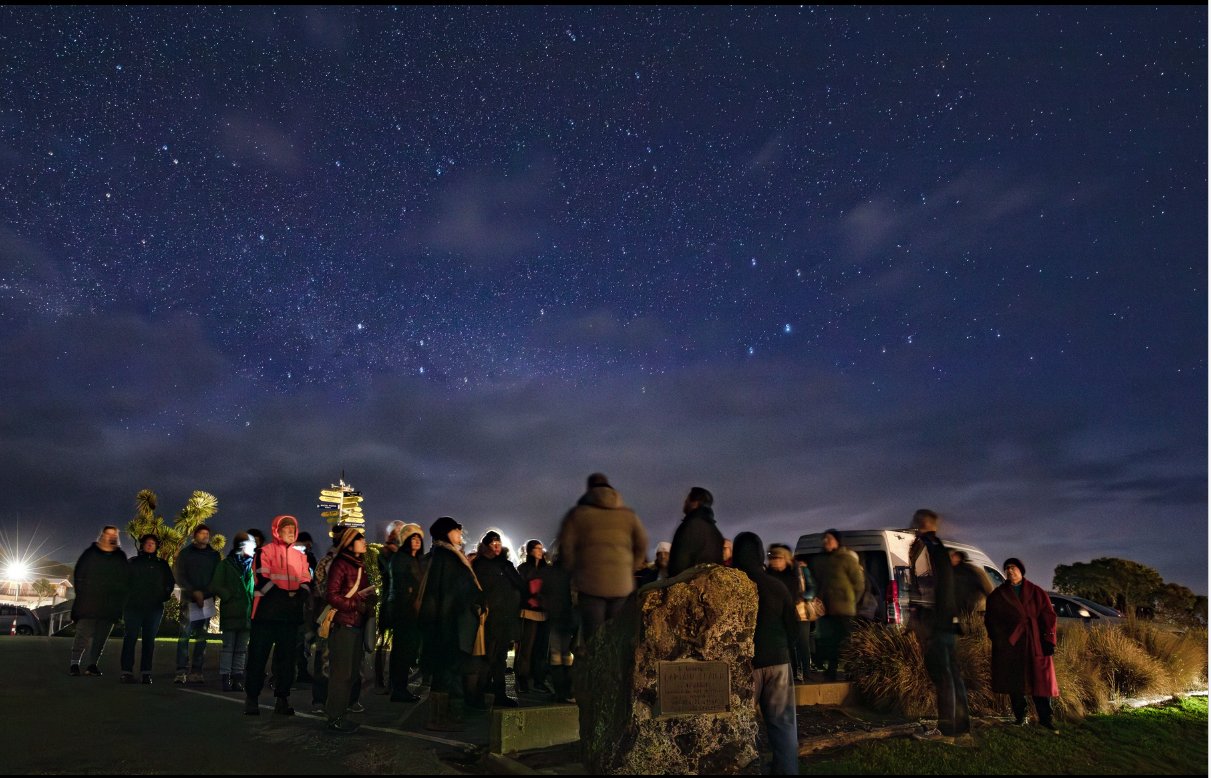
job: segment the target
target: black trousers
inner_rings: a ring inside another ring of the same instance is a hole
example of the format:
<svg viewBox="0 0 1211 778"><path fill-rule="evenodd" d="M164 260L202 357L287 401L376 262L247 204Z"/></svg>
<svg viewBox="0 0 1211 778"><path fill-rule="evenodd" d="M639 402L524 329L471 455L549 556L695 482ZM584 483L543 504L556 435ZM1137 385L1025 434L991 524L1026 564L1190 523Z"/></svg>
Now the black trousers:
<svg viewBox="0 0 1211 778"><path fill-rule="evenodd" d="M389 672L390 684L392 691L407 691L408 681L412 668L417 666L421 635L418 624L413 623L395 627L393 631L392 644L389 661Z"/></svg>
<svg viewBox="0 0 1211 778"><path fill-rule="evenodd" d="M265 684L265 670L271 651L273 655L274 692L277 697L288 698L293 684L297 662L298 623L281 621L259 621L253 620L249 645L245 684L247 696L254 699L259 696Z"/></svg>
<svg viewBox="0 0 1211 778"><path fill-rule="evenodd" d="M587 645L595 633L605 622L618 614L626 603L628 597L605 598L588 595L581 593L579 597L578 607L581 615L581 626L580 633L582 644Z"/></svg>
<svg viewBox="0 0 1211 778"><path fill-rule="evenodd" d="M517 679L533 679L536 684L542 684L547 676L550 630L549 622L522 619L523 634L515 656L514 672Z"/></svg>
<svg viewBox="0 0 1211 778"><path fill-rule="evenodd" d="M1047 726L1052 723L1051 697L1045 697L1033 696L1032 698L1040 724ZM1010 697L1012 709L1016 719L1020 721L1024 721L1027 711L1027 702L1025 694L1011 694Z"/></svg>

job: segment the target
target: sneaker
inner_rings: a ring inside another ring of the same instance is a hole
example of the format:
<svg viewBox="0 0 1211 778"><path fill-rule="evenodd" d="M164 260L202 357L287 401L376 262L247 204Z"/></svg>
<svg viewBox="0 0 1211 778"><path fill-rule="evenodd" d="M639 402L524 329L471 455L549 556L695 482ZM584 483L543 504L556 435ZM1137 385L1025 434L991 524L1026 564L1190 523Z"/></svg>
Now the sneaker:
<svg viewBox="0 0 1211 778"><path fill-rule="evenodd" d="M142 684L147 685L152 685L153 683L152 675L149 673L142 673Z"/></svg>
<svg viewBox="0 0 1211 778"><path fill-rule="evenodd" d="M309 712L312 714L319 714L321 715L326 713L326 707L325 703L317 703L312 704Z"/></svg>
<svg viewBox="0 0 1211 778"><path fill-rule="evenodd" d="M188 677L187 673L183 672L178 672L174 677L174 684L181 685L186 684Z"/></svg>
<svg viewBox="0 0 1211 778"><path fill-rule="evenodd" d="M944 735L937 727L934 728L912 733L913 739L920 741L949 741L953 742L953 738Z"/></svg>
<svg viewBox="0 0 1211 778"><path fill-rule="evenodd" d="M205 679L203 674L199 672L189 673L187 677L187 683L191 685L205 685Z"/></svg>
<svg viewBox="0 0 1211 778"><path fill-rule="evenodd" d="M69 668L69 675L74 676L80 676L81 674L80 666L77 664L71 664Z"/></svg>
<svg viewBox="0 0 1211 778"><path fill-rule="evenodd" d="M1021 718L1017 719L1013 722L1012 726L1019 727L1025 727L1029 725L1030 721L1026 716Z"/></svg>
<svg viewBox="0 0 1211 778"><path fill-rule="evenodd" d="M359 702L354 702L347 707L347 712L356 713L362 713L366 710L364 706Z"/></svg>
<svg viewBox="0 0 1211 778"><path fill-rule="evenodd" d="M344 734L350 734L357 731L361 726L357 723L343 717L328 722L328 728L334 731Z"/></svg>
<svg viewBox="0 0 1211 778"><path fill-rule="evenodd" d="M85 669L84 674L90 676L94 676L99 677L103 675L102 671L98 668L96 664L92 664Z"/></svg>
<svg viewBox="0 0 1211 778"><path fill-rule="evenodd" d="M1059 734L1058 727L1052 722L1040 722L1040 726L1054 734Z"/></svg>
<svg viewBox="0 0 1211 778"><path fill-rule="evenodd" d="M133 673L129 672L123 672L120 677L119 682L125 684L133 684L136 682Z"/></svg>

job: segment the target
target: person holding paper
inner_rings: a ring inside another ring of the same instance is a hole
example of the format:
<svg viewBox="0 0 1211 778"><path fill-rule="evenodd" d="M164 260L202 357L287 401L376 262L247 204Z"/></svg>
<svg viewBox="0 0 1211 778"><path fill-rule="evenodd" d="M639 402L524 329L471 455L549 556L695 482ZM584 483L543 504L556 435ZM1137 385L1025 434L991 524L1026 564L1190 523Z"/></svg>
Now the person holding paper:
<svg viewBox="0 0 1211 778"><path fill-rule="evenodd" d="M204 523L194 530L191 544L183 548L175 561L174 574L181 590L182 612L182 628L177 647L175 684L204 684L202 672L208 638L208 622L215 612L214 595L210 589L215 570L221 558L219 552L210 547L210 530ZM195 640L192 662L190 662L189 645L191 640Z"/></svg>
<svg viewBox="0 0 1211 778"><path fill-rule="evenodd" d="M360 667L364 651L366 618L375 611L376 598L375 587L369 580L364 565L364 555L367 549L364 533L359 529L350 527L343 532L338 542L338 552L330 567L326 584L326 604L335 610L328 638L330 657L326 711L329 727L337 732L350 733L357 730L359 725L346 718L355 675L354 668Z"/></svg>

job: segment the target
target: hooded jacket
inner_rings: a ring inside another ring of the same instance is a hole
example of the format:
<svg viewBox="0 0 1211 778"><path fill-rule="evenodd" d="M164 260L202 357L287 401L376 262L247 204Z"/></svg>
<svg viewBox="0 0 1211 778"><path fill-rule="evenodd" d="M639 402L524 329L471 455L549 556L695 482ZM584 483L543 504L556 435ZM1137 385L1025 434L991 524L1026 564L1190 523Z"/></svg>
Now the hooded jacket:
<svg viewBox="0 0 1211 778"><path fill-rule="evenodd" d="M294 517L282 515L275 518L271 526L272 541L257 550L254 559L255 588L252 615L252 620L281 621L301 624L304 620L305 603L310 592L311 573L305 555L283 541L280 534L282 526L288 522L297 528L297 521Z"/></svg>
<svg viewBox="0 0 1211 778"><path fill-rule="evenodd" d="M175 584L173 573L167 562L158 556L158 550L149 553L141 550L127 561L128 579L128 590L126 606L133 609L153 608L162 605L172 594Z"/></svg>
<svg viewBox="0 0 1211 778"><path fill-rule="evenodd" d="M790 664L790 647L795 644L799 628L792 597L784 584L763 570L764 553L761 539L752 533L742 533L733 541L733 566L746 574L757 587L758 607L754 639L753 668L758 668Z"/></svg>
<svg viewBox="0 0 1211 778"><path fill-rule="evenodd" d="M684 516L673 537L668 567L668 576L673 577L696 565L704 563L723 564L723 536L717 527L712 507L699 506Z"/></svg>
<svg viewBox="0 0 1211 778"><path fill-rule="evenodd" d="M582 594L605 598L616 598L628 596L635 588L634 573L643 566L648 537L641 522L633 510L626 506L617 491L607 486L598 486L588 490L575 507L566 514L562 522L557 545L562 565L570 574L574 588Z"/></svg>

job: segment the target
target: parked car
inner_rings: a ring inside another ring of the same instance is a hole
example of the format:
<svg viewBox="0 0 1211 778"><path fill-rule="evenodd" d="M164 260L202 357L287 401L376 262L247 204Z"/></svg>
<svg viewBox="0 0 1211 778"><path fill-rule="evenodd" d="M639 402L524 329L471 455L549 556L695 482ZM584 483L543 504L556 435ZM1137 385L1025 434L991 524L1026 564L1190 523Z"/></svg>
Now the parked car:
<svg viewBox="0 0 1211 778"><path fill-rule="evenodd" d="M0 634L10 635L14 627L18 635L43 635L43 629L39 620L29 608L20 605L0 605Z"/></svg>
<svg viewBox="0 0 1211 778"><path fill-rule="evenodd" d="M1092 626L1112 625L1122 623L1124 619L1118 611L1083 598L1070 595L1064 595L1053 592L1047 592L1058 618L1059 624L1078 624Z"/></svg>
<svg viewBox="0 0 1211 778"><path fill-rule="evenodd" d="M909 550L916 534L908 529L885 529L881 530L846 530L842 532L845 546L857 553L867 577L867 589L873 592L877 604L873 611L860 613L864 617L880 623L903 625L907 619L909 594ZM996 587L1004 581L1004 576L986 553L976 546L947 539L945 543L948 549L966 552L970 562L982 568ZM806 561L810 570L815 559L824 554L821 544L823 532L802 535L796 544L795 557Z"/></svg>

